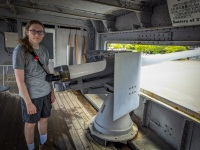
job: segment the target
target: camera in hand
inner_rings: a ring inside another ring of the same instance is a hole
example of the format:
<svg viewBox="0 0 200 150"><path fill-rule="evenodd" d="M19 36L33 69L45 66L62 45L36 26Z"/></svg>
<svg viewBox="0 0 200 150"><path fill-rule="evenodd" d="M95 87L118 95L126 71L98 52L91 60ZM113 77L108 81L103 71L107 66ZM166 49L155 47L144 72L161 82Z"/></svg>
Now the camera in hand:
<svg viewBox="0 0 200 150"><path fill-rule="evenodd" d="M48 74L46 76L46 81L50 82L53 81L59 81L61 79L60 76L61 75Z"/></svg>
<svg viewBox="0 0 200 150"><path fill-rule="evenodd" d="M69 70L67 65L62 65L64 66L59 66L54 68L54 73L56 74L50 74L46 75L46 81L50 82L53 81L57 81L66 82L70 81L70 75Z"/></svg>
<svg viewBox="0 0 200 150"><path fill-rule="evenodd" d="M50 82L53 81L57 81L66 82L70 80L70 76L69 71L60 71L55 73L57 73L57 75L53 74L47 74L46 77L46 81Z"/></svg>

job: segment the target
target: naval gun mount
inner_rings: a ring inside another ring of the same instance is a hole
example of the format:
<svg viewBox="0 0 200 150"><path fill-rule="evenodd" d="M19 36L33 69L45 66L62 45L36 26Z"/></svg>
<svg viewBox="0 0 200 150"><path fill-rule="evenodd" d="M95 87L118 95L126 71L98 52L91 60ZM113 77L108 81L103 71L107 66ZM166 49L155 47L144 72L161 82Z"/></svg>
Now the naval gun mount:
<svg viewBox="0 0 200 150"><path fill-rule="evenodd" d="M135 123L131 119L129 113L134 110L139 106L140 74L141 66L149 65L159 63L165 61L173 60L187 57L198 56L200 55L200 49L199 48L190 51L180 52L169 54L160 55L149 57L141 57L141 53L132 52L118 53L109 54L108 56L104 57L97 57L100 61L83 64L67 66L68 65L59 66L54 68L55 73L57 73L58 78L62 84L62 90L66 90L70 89L75 90L80 90L84 93L91 94L108 94L103 104L98 112L96 116L91 119L89 125L89 129L92 135L100 139L105 141L105 143L109 141L114 142L120 142L124 143L133 138L137 135L138 129Z"/></svg>
<svg viewBox="0 0 200 150"><path fill-rule="evenodd" d="M133 138L137 135L138 129L135 123L131 119L129 113L130 112L135 109L139 106L139 95L140 91L139 83L141 60L141 53L131 53L126 52L124 53L115 53L107 57L101 61L93 62L84 64L67 66L68 65L59 66L54 68L55 74L59 74L62 82L62 90L81 90L85 94L105 94L107 95L102 106L95 117L92 118L89 123L90 134L106 142L108 141L113 142L122 142L124 143Z"/></svg>

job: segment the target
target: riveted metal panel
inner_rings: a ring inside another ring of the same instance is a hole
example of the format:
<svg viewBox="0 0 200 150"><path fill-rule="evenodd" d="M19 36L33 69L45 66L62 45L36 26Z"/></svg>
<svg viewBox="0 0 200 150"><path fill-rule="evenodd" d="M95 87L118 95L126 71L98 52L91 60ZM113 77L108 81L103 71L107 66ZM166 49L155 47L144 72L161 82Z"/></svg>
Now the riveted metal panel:
<svg viewBox="0 0 200 150"><path fill-rule="evenodd" d="M98 40L101 40L103 44L106 42L124 43L143 44L162 45L179 45L192 46L196 46L200 45L200 40L199 42L200 36L200 26L197 26L193 27L181 27L171 28L173 27L160 28L148 29L129 31L117 32L107 33L101 34L101 38ZM98 49L103 49L104 45L100 45L102 46Z"/></svg>
<svg viewBox="0 0 200 150"><path fill-rule="evenodd" d="M151 112L149 120L149 128L150 128L166 141L171 144L174 148L179 149L181 145L182 133L184 126L184 118L181 116L168 109L161 106L157 104L152 102L151 105Z"/></svg>
<svg viewBox="0 0 200 150"><path fill-rule="evenodd" d="M151 17L151 25L152 27L165 26L170 26L171 24L171 20L169 15L168 10L167 4L161 4L163 5L159 5L153 8L153 12L154 12Z"/></svg>
<svg viewBox="0 0 200 150"><path fill-rule="evenodd" d="M191 145L190 150L199 150L200 148L200 125L199 124L195 124L193 133Z"/></svg>
<svg viewBox="0 0 200 150"><path fill-rule="evenodd" d="M139 107L135 110L134 111L134 115L136 115L138 119L139 119L142 126L147 126L155 132L159 137L163 139L172 146L176 149L185 150L199 150L200 144L200 123L196 122L189 117L188 119L187 114L183 115L183 113L179 111L174 111L172 107L172 109L167 105L156 100L149 98L151 97L148 98L141 93ZM148 103L146 107L145 105L146 101ZM141 143L143 142L141 139Z"/></svg>
<svg viewBox="0 0 200 150"><path fill-rule="evenodd" d="M137 17L135 12L133 12L131 13L122 15L116 18L116 21L115 26L116 30L120 31L129 30L136 29L134 28L140 27L140 23Z"/></svg>

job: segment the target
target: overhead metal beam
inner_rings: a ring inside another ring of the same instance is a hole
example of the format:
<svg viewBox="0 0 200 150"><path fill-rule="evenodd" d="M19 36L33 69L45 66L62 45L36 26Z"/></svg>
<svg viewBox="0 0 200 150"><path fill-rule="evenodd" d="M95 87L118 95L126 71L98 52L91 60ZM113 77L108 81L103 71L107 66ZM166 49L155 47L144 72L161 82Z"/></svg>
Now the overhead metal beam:
<svg viewBox="0 0 200 150"><path fill-rule="evenodd" d="M49 14L42 14L38 15L37 13L19 13L15 15L12 14L9 8L6 9L0 8L0 13L2 18L6 18L17 19L25 21L33 19L40 20L44 23L49 24L51 24L61 26L76 27L83 28L89 31L90 30L90 26L92 26L90 20L77 20L74 18L64 18L61 16L53 16Z"/></svg>
<svg viewBox="0 0 200 150"><path fill-rule="evenodd" d="M103 33L106 31L104 30L105 28L102 21L98 20L91 20L91 22L93 26L98 33Z"/></svg>
<svg viewBox="0 0 200 150"><path fill-rule="evenodd" d="M12 5L13 1L14 0L6 0L5 4L7 4L10 8L12 13L16 15L17 13L17 12L14 6Z"/></svg>
<svg viewBox="0 0 200 150"><path fill-rule="evenodd" d="M133 2L135 1L119 0L108 0L110 1L106 0L82 0L85 1L89 1L94 3L98 3L104 5L113 6L119 8L128 10L133 11L139 11L152 13L152 8L149 6L145 5L141 3L142 4L137 4Z"/></svg>
<svg viewBox="0 0 200 150"><path fill-rule="evenodd" d="M17 11L13 5L9 5L10 9L11 9L12 13L16 15L17 13Z"/></svg>
<svg viewBox="0 0 200 150"><path fill-rule="evenodd" d="M12 5L12 8L15 8L15 12L17 12L17 10L20 10L21 13L23 13L23 10L29 12L36 12L40 14L49 14L57 16L67 17L72 18L87 19L102 20L106 20L106 15L92 12L87 12L82 10L72 9L74 8L60 7L56 7L53 5L43 5L30 3L26 2L18 1L19 2L14 2ZM1 9L2 8L7 8L11 6L11 5L3 2L3 3L0 4ZM13 10L12 11L13 13Z"/></svg>
<svg viewBox="0 0 200 150"><path fill-rule="evenodd" d="M200 40L199 42L200 36L200 26L193 26L189 27L173 27L157 28L153 28L130 31L117 32L103 33L99 33L99 42L101 43L101 47L97 48L100 49L104 49L105 44L106 42L115 43L124 43L141 44L160 45L172 45L191 46L199 46L200 44ZM183 36L183 35L187 35L188 36Z"/></svg>

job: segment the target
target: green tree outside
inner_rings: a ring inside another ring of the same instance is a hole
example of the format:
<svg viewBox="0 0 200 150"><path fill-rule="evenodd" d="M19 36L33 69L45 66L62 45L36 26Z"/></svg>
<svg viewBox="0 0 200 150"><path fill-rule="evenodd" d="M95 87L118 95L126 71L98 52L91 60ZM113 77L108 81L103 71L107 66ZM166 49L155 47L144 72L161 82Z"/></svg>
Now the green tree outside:
<svg viewBox="0 0 200 150"><path fill-rule="evenodd" d="M189 49L191 47L185 46L168 46L152 45L148 45L132 44L121 44L113 43L109 43L108 46L108 50L124 50L137 52L141 52L147 54L163 54L176 52L185 51Z"/></svg>

